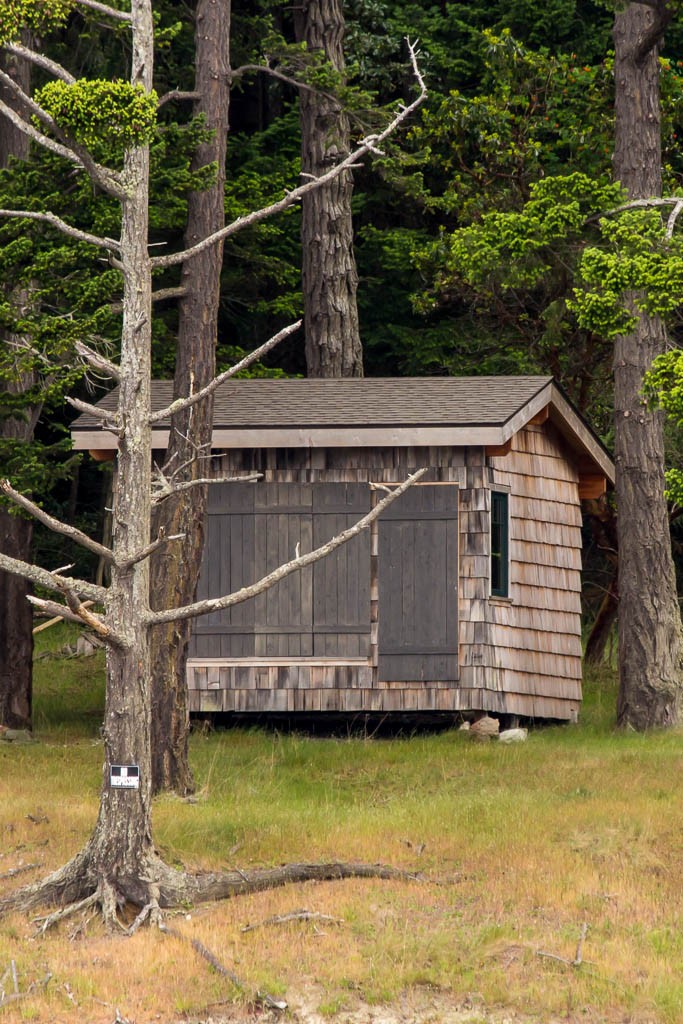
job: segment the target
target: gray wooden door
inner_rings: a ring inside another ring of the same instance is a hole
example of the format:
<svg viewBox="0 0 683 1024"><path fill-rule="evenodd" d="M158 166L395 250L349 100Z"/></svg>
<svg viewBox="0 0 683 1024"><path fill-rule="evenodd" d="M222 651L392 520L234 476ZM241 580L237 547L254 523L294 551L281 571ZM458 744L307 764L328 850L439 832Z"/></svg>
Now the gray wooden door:
<svg viewBox="0 0 683 1024"><path fill-rule="evenodd" d="M458 661L458 488L454 485L416 485L396 500L380 518L378 530L379 542L378 576L379 586L378 674L381 681L455 681L459 678Z"/></svg>

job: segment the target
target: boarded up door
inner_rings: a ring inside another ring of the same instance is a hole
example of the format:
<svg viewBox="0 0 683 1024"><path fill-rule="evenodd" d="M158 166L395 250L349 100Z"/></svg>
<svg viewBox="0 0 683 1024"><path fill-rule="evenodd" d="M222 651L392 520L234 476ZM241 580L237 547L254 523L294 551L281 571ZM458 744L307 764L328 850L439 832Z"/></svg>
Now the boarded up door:
<svg viewBox="0 0 683 1024"><path fill-rule="evenodd" d="M419 485L413 487L389 507L379 520L379 600L378 604L379 630L378 674L381 681L454 681L458 680L458 487L453 485Z"/></svg>

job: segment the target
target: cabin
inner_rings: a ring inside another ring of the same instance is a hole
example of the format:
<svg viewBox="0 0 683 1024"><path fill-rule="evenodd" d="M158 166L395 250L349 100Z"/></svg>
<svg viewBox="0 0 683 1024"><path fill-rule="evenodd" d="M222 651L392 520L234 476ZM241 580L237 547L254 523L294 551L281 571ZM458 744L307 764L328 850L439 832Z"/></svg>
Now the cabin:
<svg viewBox="0 0 683 1024"><path fill-rule="evenodd" d="M255 482L218 483L210 488L206 546L198 597L217 596L250 584L298 554L313 550L361 518L391 488L422 466L429 471L368 528L322 560L284 579L256 598L195 621L187 672L191 711L248 714L460 714L469 712L575 721L581 703L581 500L601 496L613 482L615 468L607 450L549 376L311 380L230 380L216 392L211 472L218 477L259 475ZM74 447L113 458L118 439L86 413L73 423ZM156 382L153 390L155 408L165 408L171 400L171 382ZM166 448L169 424L154 427L154 449ZM101 401L113 408L114 392Z"/></svg>

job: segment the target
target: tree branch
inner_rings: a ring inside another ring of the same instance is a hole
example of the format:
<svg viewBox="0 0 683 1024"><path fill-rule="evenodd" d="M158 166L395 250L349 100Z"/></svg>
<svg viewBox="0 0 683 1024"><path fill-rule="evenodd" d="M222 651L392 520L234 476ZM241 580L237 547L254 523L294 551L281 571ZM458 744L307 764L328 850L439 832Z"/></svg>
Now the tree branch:
<svg viewBox="0 0 683 1024"><path fill-rule="evenodd" d="M170 406L152 413L150 417L150 424L154 424L170 417L185 409L194 405L210 395L227 380L239 373L264 355L287 337L294 333L301 325L303 321L299 320L293 324L287 326L254 351L250 353L237 363L213 379L208 385L189 397L175 400Z"/></svg>
<svg viewBox="0 0 683 1024"><path fill-rule="evenodd" d="M135 555L119 564L118 569L123 572L127 571L136 564L148 557L158 549L169 542L185 539L186 535L183 533L166 536L161 536Z"/></svg>
<svg viewBox="0 0 683 1024"><path fill-rule="evenodd" d="M106 410L99 406L93 405L76 398L67 397L65 401L78 411L95 417L102 421L103 427L117 434L120 434L120 426L111 410Z"/></svg>
<svg viewBox="0 0 683 1024"><path fill-rule="evenodd" d="M407 479L384 498L366 515L349 528L334 537L330 541L308 553L299 556L282 565L253 584L231 594L216 598L212 598L179 608L146 613L143 621L148 625L153 625L191 618L227 608L256 596L295 571L299 570L319 560L339 547L368 527L381 515L384 510L398 498L426 473L427 469L423 468L410 475Z"/></svg>
<svg viewBox="0 0 683 1024"><path fill-rule="evenodd" d="M255 482L261 478L262 474L258 473L237 477L223 477L199 478L174 484L170 483L159 469L156 482L157 487L152 496L153 503L157 504L169 497L179 492L188 490L197 486L242 482Z"/></svg>
<svg viewBox="0 0 683 1024"><path fill-rule="evenodd" d="M153 303L183 297L187 294L187 289L182 286L174 286L156 290L158 291L152 292L151 299ZM123 303L118 301L111 303L110 308L113 313L121 313L123 310Z"/></svg>
<svg viewBox="0 0 683 1024"><path fill-rule="evenodd" d="M176 89L165 93L159 100L157 110L167 103L175 100L192 101L197 100L201 98L201 93L189 91L184 91Z"/></svg>
<svg viewBox="0 0 683 1024"><path fill-rule="evenodd" d="M103 249L120 251L120 244L114 240L97 236L73 227L51 212L1 209L0 216L4 217L23 218L46 222L50 224L68 236L80 241L88 243ZM0 100L0 110L3 104Z"/></svg>
<svg viewBox="0 0 683 1024"><path fill-rule="evenodd" d="M47 71L55 77L60 79L68 84L74 84L76 80L62 65L42 54L18 43L4 44L4 49L8 52L38 66Z"/></svg>
<svg viewBox="0 0 683 1024"><path fill-rule="evenodd" d="M254 64L241 65L238 69L231 70L228 76L231 85L246 74L252 73L264 73L281 81L299 90L310 92L326 98L332 102L339 103L339 99L335 95L300 81L268 65Z"/></svg>
<svg viewBox="0 0 683 1024"><path fill-rule="evenodd" d="M82 625L86 624L101 636L109 638L111 634L110 630L104 624L100 618L87 611L79 602L79 611L74 611L67 605L54 601L37 597L33 595L27 595L27 600L35 607L41 611L59 618Z"/></svg>
<svg viewBox="0 0 683 1024"><path fill-rule="evenodd" d="M26 511L37 520L54 532L63 535L112 564L114 560L112 551L94 540L75 527L65 524L51 516L29 499L14 489L7 479L0 481L0 491L17 505Z"/></svg>
<svg viewBox="0 0 683 1024"><path fill-rule="evenodd" d="M104 356L92 349L83 342L77 341L75 344L76 351L80 357L96 369L112 378L116 381L120 381L120 370L118 366Z"/></svg>
<svg viewBox="0 0 683 1024"><path fill-rule="evenodd" d="M378 146L402 124L423 102L427 94L425 84L417 62L418 51L415 44L408 42L412 66L419 88L419 95L407 106L401 106L397 114L383 131L375 135L366 136L352 153L324 174L301 185L287 193L283 199L240 218L191 247L180 252L151 259L152 268L170 267L184 262L244 228L261 222L297 203L308 192L323 186L336 178L345 171L357 167L358 160L367 154L379 152Z"/></svg>
<svg viewBox="0 0 683 1024"><path fill-rule="evenodd" d="M116 20L131 22L131 13L118 10L96 0L76 0L76 4L93 10L108 16Z"/></svg>
<svg viewBox="0 0 683 1024"><path fill-rule="evenodd" d="M23 105L52 131L59 141L55 141L35 128L5 102L0 100L0 109L16 127L35 142L85 170L93 182L99 185L102 189L120 200L126 197L118 173L95 162L86 149L67 136L49 114L21 89L17 82L4 72L0 71L0 79L18 98Z"/></svg>
<svg viewBox="0 0 683 1024"><path fill-rule="evenodd" d="M0 553L0 570L20 576L49 590L62 593L68 590L78 593L95 602L101 603L105 600L107 593L106 588L85 581L63 576Z"/></svg>

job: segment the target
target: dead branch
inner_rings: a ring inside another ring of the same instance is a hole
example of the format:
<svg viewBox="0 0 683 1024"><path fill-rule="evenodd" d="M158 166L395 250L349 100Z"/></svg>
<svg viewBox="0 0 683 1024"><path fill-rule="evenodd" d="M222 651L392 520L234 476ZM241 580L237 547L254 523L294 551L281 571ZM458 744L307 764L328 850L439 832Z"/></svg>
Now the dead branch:
<svg viewBox="0 0 683 1024"><path fill-rule="evenodd" d="M376 134L366 136L350 154L324 174L289 191L283 199L237 219L222 229L214 233L195 245L180 252L161 257L151 259L153 268L169 267L182 263L246 227L263 221L295 204L308 192L325 185L356 164L363 156L378 151L378 146L390 135L422 104L428 93L417 61L418 51L415 44L408 41L409 53L414 74L419 88L419 94L408 106L401 105L396 115L385 129Z"/></svg>
<svg viewBox="0 0 683 1024"><path fill-rule="evenodd" d="M306 909L299 909L286 914L272 916L260 922L243 926L239 929L243 933L251 932L261 927L289 923L293 921L303 921L307 922L312 921L328 923L339 925L344 924L343 920L318 912L312 912Z"/></svg>
<svg viewBox="0 0 683 1024"><path fill-rule="evenodd" d="M227 978L235 988L242 992L246 991L246 986L236 974L221 963L218 959L200 940L186 936L177 930L170 927L161 921L159 927L160 931L176 939L189 943L196 952L211 965L214 970L222 976ZM277 1000L269 994L257 991L255 995L255 1001L266 1007L281 1010L287 1009L288 1003L283 1000Z"/></svg>
<svg viewBox="0 0 683 1024"><path fill-rule="evenodd" d="M44 70L68 84L74 84L76 80L62 65L42 54L18 43L5 43L3 48L8 52L40 67Z"/></svg>
<svg viewBox="0 0 683 1024"><path fill-rule="evenodd" d="M86 534L74 527L63 523L50 515L29 499L14 489L8 480L0 480L0 491L17 505L25 510L34 518L53 531L66 537L112 564L114 560L113 551L91 538Z"/></svg>
<svg viewBox="0 0 683 1024"><path fill-rule="evenodd" d="M165 288L152 292L151 299L153 303L184 297L188 290L182 286L174 286ZM123 312L123 304L121 301L111 302L109 309L114 313L118 314Z"/></svg>
<svg viewBox="0 0 683 1024"><path fill-rule="evenodd" d="M212 393L227 380L236 375L263 356L283 340L301 327L302 321L300 320L284 328L258 348L253 351L227 370L217 376L204 388L186 398L178 399L165 408L152 413L150 417L150 423L154 424L168 418L199 402Z"/></svg>
<svg viewBox="0 0 683 1024"><path fill-rule="evenodd" d="M588 922L583 922L580 932L576 950L575 957L571 959L545 951L537 950L536 955L540 957L552 959L574 968L580 967L582 963L590 961L583 961L583 947L588 929Z"/></svg>
<svg viewBox="0 0 683 1024"><path fill-rule="evenodd" d="M40 567L6 555L0 552L0 569L22 577L40 585L51 591L62 593L67 589L80 594L98 603L103 602L107 593L106 588L97 585L83 580L62 576L57 572L51 572ZM54 614L62 614L58 612Z"/></svg>
<svg viewBox="0 0 683 1024"><path fill-rule="evenodd" d="M236 477L224 477L202 478L172 484L158 469L155 481L156 487L153 492L152 501L156 504L174 494L202 485L211 485L227 483L248 482L255 482L262 478L263 474L259 473Z"/></svg>
<svg viewBox="0 0 683 1024"><path fill-rule="evenodd" d="M81 341L77 341L75 344L76 351L81 358L96 369L110 377L116 381L120 381L120 370L117 365Z"/></svg>
<svg viewBox="0 0 683 1024"><path fill-rule="evenodd" d="M125 572L132 568L136 564L148 557L162 546L170 542L182 540L187 536L183 533L166 536L160 536L141 551L135 555L119 564L118 567L120 571Z"/></svg>
<svg viewBox="0 0 683 1024"><path fill-rule="evenodd" d="M176 89L167 92L158 100L158 109L168 103L176 100L185 101L193 101L201 98L201 93L190 91L185 91Z"/></svg>
<svg viewBox="0 0 683 1024"><path fill-rule="evenodd" d="M91 244L98 247L113 251L119 251L120 247L119 243L114 240L97 236L73 227L54 214L47 212L1 209L0 216L21 219L27 219L46 222L59 230L64 234L77 240ZM0 100L0 110L5 114L4 105Z"/></svg>
<svg viewBox="0 0 683 1024"><path fill-rule="evenodd" d="M82 626L87 625L100 635L109 639L114 639L113 635L106 625L97 617L87 611L84 604L79 604L78 610L74 610L57 602L37 597L33 595L27 595L27 600L35 607L45 612Z"/></svg>
<svg viewBox="0 0 683 1024"><path fill-rule="evenodd" d="M87 414L97 418L102 422L102 427L120 437L121 429L117 421L116 414L99 406L93 405L77 398L67 397L66 402L79 412Z"/></svg>
<svg viewBox="0 0 683 1024"><path fill-rule="evenodd" d="M34 635L52 627L54 625L63 620L64 616L61 614L53 617L33 628L32 633ZM84 601L82 607L89 607L93 605L94 601Z"/></svg>
<svg viewBox="0 0 683 1024"><path fill-rule="evenodd" d="M119 21L131 22L131 13L116 9L109 6L96 0L76 0L77 5L91 9Z"/></svg>
<svg viewBox="0 0 683 1024"><path fill-rule="evenodd" d="M427 472L427 468L423 468L414 473L382 500L365 516L348 529L333 537L330 541L308 553L296 557L265 576L253 584L231 594L216 598L208 599L179 608L146 613L144 620L145 624L150 625L197 617L201 615L227 608L256 596L292 573L321 559L371 525L393 501L399 497Z"/></svg>

